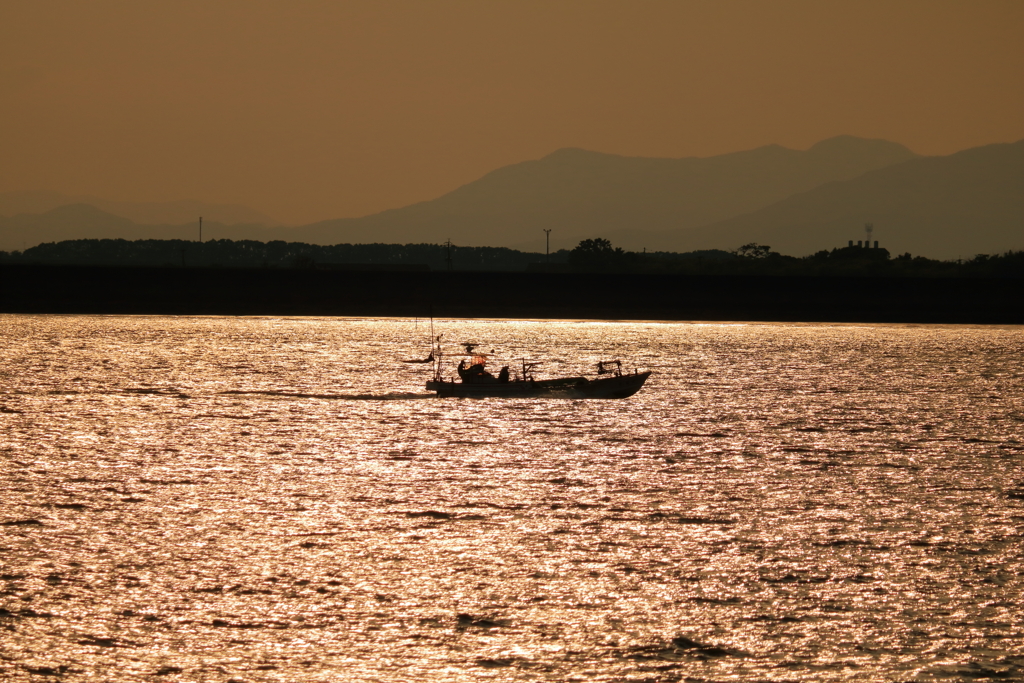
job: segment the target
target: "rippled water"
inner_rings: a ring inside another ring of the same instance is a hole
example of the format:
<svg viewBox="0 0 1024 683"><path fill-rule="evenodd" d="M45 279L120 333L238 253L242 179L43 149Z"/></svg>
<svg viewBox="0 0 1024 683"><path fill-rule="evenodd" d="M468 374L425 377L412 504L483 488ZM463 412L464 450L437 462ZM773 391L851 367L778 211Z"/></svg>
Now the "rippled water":
<svg viewBox="0 0 1024 683"><path fill-rule="evenodd" d="M618 357L656 372L640 394L622 401L437 399L423 394L427 368L399 361L426 355L428 327L412 320L0 316L0 676L3 680L348 681L770 681L1023 679L1024 675L1024 441L1024 328L443 321L446 339L483 342L505 358L544 358L543 375L590 374L596 360Z"/></svg>

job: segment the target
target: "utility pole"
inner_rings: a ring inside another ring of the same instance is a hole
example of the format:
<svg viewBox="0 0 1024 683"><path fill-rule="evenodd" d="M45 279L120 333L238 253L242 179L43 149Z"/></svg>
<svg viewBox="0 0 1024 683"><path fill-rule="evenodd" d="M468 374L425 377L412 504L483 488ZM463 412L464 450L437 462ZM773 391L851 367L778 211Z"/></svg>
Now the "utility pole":
<svg viewBox="0 0 1024 683"><path fill-rule="evenodd" d="M550 235L551 229L542 229L546 234L546 264L550 264Z"/></svg>
<svg viewBox="0 0 1024 683"><path fill-rule="evenodd" d="M449 237L446 243L447 249L447 258L446 256L447 270L452 271L453 269L451 252L452 244Z"/></svg>
<svg viewBox="0 0 1024 683"><path fill-rule="evenodd" d="M200 215L199 220L199 241L201 244L203 240L202 237L202 218Z"/></svg>

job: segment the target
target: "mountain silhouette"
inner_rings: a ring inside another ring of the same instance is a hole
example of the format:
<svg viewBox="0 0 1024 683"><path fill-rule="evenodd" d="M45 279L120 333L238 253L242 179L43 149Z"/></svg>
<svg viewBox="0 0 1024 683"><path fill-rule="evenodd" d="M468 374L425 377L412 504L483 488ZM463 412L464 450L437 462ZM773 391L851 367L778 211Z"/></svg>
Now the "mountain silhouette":
<svg viewBox="0 0 1024 683"><path fill-rule="evenodd" d="M8 218L0 218L0 249L20 249L24 246L33 246L40 243L87 237L125 237L138 231L134 221L105 212L88 204L70 204L52 209L43 213L24 213Z"/></svg>
<svg viewBox="0 0 1024 683"><path fill-rule="evenodd" d="M823 141L803 152L774 145L715 157L674 159L627 157L575 149L561 149L543 158L500 168L437 199L364 217L330 220L296 228L272 228L212 220L186 203L170 203L197 214L184 220L148 224L84 202L46 208L64 196L53 193L0 193L0 209L17 205L27 210L0 220L0 250L20 249L43 242L88 238L158 239L197 239L197 215L204 215L204 238L301 241L315 244L364 243L440 243L448 239L462 246L505 246L533 251L544 251L544 229L552 230L552 249L574 247L581 239L603 237L626 249L680 251L734 248L755 241L787 254L802 255L864 239L864 223L874 224L874 237L892 253L909 252L935 258L969 258L975 254L1024 249L1024 141L978 147L942 157L920 157L896 143L843 136Z"/></svg>
<svg viewBox="0 0 1024 683"><path fill-rule="evenodd" d="M748 242L767 244L780 253L800 255L847 245L849 240L864 239L864 223L874 224L873 238L893 254L907 252L942 259L968 258L978 254L1024 249L1024 140L1013 143L988 145L941 157L924 157L869 172L851 180L829 183L793 196L765 208L703 228L642 236L657 248L682 251L712 248L733 249ZM636 235L619 234L622 242L636 241Z"/></svg>
<svg viewBox="0 0 1024 683"><path fill-rule="evenodd" d="M713 157L680 159L627 157L572 148L559 150L541 159L502 167L439 198L364 217L330 220L291 229L292 239L318 244L377 242L406 243L451 241L464 246L503 246L544 250L543 229L552 229L552 245L572 247L581 239L624 229L641 229L649 231L689 230L755 210L830 181L850 179L869 171L916 158L915 154L897 143L843 136L818 143L804 152L773 145Z"/></svg>
<svg viewBox="0 0 1024 683"><path fill-rule="evenodd" d="M12 216L25 213L32 214L45 213L63 206L75 204L88 204L110 214L129 219L135 223L147 225L173 225L197 222L200 215L206 220L224 224L255 224L269 226L279 223L260 212L245 206L229 204L215 204L191 200L156 202L118 202L90 196L76 196L47 191L0 192L0 216Z"/></svg>
<svg viewBox="0 0 1024 683"><path fill-rule="evenodd" d="M0 250L12 251L19 250L42 243L76 239L198 239L198 220L181 225L157 225L139 224L127 218L115 215L88 204L69 204L41 213L23 213L7 218L0 216ZM249 239L273 239L274 231L251 225L229 226L216 222L204 220L204 238Z"/></svg>

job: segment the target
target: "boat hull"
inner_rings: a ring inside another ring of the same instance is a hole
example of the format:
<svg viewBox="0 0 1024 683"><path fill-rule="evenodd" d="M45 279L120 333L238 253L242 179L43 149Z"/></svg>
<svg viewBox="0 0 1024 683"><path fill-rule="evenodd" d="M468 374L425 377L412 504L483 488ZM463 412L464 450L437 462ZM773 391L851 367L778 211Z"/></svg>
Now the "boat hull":
<svg viewBox="0 0 1024 683"><path fill-rule="evenodd" d="M638 392L652 373L648 372L621 375L590 380L583 378L564 378L551 380L477 383L430 381L426 384L427 390L437 392L438 397L489 398L558 398L581 399L609 399L626 398Z"/></svg>

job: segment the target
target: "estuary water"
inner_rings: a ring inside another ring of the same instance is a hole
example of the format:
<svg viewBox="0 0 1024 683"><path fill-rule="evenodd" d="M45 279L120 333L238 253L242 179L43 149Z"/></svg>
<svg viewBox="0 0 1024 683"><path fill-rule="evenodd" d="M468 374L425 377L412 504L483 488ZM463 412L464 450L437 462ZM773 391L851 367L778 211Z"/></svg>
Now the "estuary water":
<svg viewBox="0 0 1024 683"><path fill-rule="evenodd" d="M537 376L592 375L595 362L615 358L655 373L641 393L624 400L441 400L424 393L429 366L401 363L429 353L429 327L423 320L0 315L0 679L7 681L841 681L1024 680L1024 328L435 320L446 340L478 342L499 361L544 360Z"/></svg>

